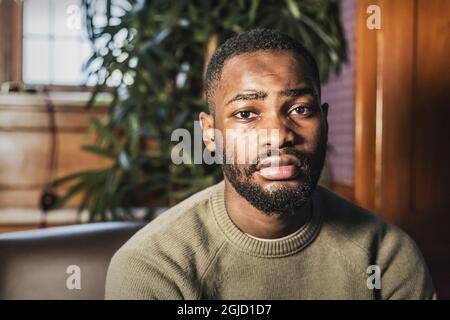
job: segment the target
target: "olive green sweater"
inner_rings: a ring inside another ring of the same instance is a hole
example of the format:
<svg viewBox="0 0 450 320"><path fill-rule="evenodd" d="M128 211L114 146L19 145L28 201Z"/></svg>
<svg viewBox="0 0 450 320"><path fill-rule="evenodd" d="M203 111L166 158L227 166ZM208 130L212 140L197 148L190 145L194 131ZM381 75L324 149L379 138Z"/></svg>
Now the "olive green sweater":
<svg viewBox="0 0 450 320"><path fill-rule="evenodd" d="M318 186L313 195L313 214L308 223L290 237L267 241L249 236L237 228L227 214L224 199L224 181L194 195L162 214L134 235L113 257L109 267L106 285L106 299L428 299L435 298L433 286L425 263L416 245L405 233L371 213L341 198L324 188ZM376 273L373 265L378 266L381 273L379 288L375 279Z"/></svg>

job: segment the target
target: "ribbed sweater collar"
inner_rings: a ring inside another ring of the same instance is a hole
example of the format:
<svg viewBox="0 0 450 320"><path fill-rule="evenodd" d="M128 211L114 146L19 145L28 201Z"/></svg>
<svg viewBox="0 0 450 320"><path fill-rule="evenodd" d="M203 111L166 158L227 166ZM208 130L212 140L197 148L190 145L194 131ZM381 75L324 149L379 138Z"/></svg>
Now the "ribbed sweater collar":
<svg viewBox="0 0 450 320"><path fill-rule="evenodd" d="M262 241L251 237L239 229L232 221L227 212L225 204L225 185L223 181L216 185L210 197L213 214L220 228L228 240L237 248L252 255L270 258L282 257L294 254L302 250L312 242L320 230L321 224L320 201L318 201L318 188L314 191L312 199L312 215L308 222L303 226L301 231L291 238L272 241Z"/></svg>

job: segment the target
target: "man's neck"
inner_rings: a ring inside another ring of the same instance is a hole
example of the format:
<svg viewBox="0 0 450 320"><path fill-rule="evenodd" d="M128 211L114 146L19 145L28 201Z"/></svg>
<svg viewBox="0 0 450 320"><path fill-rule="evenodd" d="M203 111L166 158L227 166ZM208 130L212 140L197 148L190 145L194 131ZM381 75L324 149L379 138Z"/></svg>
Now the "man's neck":
<svg viewBox="0 0 450 320"><path fill-rule="evenodd" d="M261 211L252 206L247 200L237 193L233 186L225 178L225 203L228 214L235 225L242 231L255 237L267 239L274 239L283 237L295 232L303 226L309 219L311 212L311 203L309 202L301 207L296 208L295 212L282 214L278 213L268 214Z"/></svg>

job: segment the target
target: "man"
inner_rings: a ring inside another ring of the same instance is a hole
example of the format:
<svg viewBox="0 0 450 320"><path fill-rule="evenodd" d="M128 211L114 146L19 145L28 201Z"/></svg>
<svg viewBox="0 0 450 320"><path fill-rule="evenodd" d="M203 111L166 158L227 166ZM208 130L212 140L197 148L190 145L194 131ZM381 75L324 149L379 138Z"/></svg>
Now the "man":
<svg viewBox="0 0 450 320"><path fill-rule="evenodd" d="M325 160L328 128L327 119L328 105L320 102L320 81L315 60L300 44L288 36L272 30L257 29L232 37L216 51L208 65L205 89L211 114L202 113L200 117L205 145L211 151L223 156L224 181L201 192L180 203L151 222L128 241L113 257L107 276L106 298L113 299L430 299L436 296L427 268L417 247L405 233L371 213L316 185ZM243 142L257 130L271 130L277 134L258 135L251 147ZM250 161L238 164L236 153L244 145ZM232 144L225 131L232 131L242 144ZM217 132L222 132L222 138L218 140Z"/></svg>

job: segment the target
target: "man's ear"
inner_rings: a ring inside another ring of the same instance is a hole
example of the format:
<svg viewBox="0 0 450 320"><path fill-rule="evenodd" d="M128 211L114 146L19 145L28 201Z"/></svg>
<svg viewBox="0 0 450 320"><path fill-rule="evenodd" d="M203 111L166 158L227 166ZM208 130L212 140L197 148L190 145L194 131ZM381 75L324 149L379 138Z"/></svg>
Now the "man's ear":
<svg viewBox="0 0 450 320"><path fill-rule="evenodd" d="M216 150L216 146L214 132L214 120L213 116L204 112L200 112L199 117L200 125L202 130L203 142L205 143L206 147L210 152L214 152Z"/></svg>

